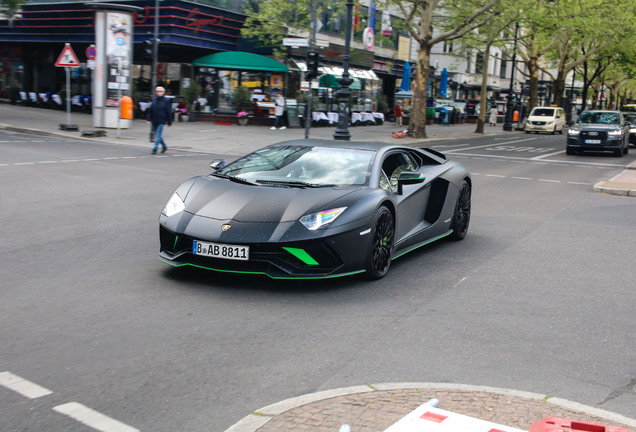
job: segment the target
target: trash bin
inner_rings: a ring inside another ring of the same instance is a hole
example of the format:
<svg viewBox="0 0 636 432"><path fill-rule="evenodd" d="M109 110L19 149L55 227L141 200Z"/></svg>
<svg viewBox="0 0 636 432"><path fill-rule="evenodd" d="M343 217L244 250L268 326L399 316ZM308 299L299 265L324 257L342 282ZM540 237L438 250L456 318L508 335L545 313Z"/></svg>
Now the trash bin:
<svg viewBox="0 0 636 432"><path fill-rule="evenodd" d="M529 432L607 432L629 432L629 430L624 428L601 425L599 424L587 423L568 419L553 417L547 417L532 424L530 428Z"/></svg>

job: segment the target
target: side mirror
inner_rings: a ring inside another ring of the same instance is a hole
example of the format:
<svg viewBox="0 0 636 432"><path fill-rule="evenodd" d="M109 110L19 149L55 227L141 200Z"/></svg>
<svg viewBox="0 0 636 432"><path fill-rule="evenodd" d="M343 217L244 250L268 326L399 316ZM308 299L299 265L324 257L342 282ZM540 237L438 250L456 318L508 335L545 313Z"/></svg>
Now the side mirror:
<svg viewBox="0 0 636 432"><path fill-rule="evenodd" d="M209 166L213 169L216 170L224 168L227 164L226 160L222 159L216 159L212 161Z"/></svg>
<svg viewBox="0 0 636 432"><path fill-rule="evenodd" d="M426 178L423 173L405 171L400 173L397 180L398 186L398 194L402 194L402 189L404 185L419 184L423 183Z"/></svg>

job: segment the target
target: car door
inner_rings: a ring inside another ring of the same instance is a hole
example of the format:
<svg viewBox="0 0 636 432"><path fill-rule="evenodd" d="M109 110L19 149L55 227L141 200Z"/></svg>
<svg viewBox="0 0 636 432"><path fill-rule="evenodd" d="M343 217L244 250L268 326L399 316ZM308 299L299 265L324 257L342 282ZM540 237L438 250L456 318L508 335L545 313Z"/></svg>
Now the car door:
<svg viewBox="0 0 636 432"><path fill-rule="evenodd" d="M398 193L397 179L400 173L408 171L413 172L423 172L416 158L412 157L407 149L393 151L385 155L382 165L380 186L394 195L397 203L396 216L396 245L400 243L424 229L430 224L425 222L424 218L430 192L430 179L425 179L423 183L406 185L401 188L401 193Z"/></svg>

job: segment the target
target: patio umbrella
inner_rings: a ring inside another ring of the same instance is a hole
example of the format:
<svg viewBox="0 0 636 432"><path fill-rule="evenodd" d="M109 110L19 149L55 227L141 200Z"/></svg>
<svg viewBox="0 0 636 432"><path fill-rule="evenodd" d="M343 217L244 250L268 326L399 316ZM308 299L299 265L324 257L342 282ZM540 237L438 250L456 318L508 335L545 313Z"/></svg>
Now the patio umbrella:
<svg viewBox="0 0 636 432"><path fill-rule="evenodd" d="M447 98L448 77L448 72L446 68L444 68L441 73L441 79L438 92L440 94L445 98Z"/></svg>
<svg viewBox="0 0 636 432"><path fill-rule="evenodd" d="M400 91L410 91L410 78L411 70L409 62L407 60L404 65L402 80L399 90Z"/></svg>

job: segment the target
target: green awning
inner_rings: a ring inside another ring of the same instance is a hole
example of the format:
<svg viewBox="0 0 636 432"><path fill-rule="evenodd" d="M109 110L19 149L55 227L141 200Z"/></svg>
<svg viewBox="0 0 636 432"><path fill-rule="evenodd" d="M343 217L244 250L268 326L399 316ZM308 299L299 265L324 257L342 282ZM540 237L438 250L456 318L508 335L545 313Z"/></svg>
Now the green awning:
<svg viewBox="0 0 636 432"><path fill-rule="evenodd" d="M217 68L224 70L264 71L277 72L288 72L288 67L268 57L247 52L221 52L208 55L192 61L192 66Z"/></svg>
<svg viewBox="0 0 636 432"><path fill-rule="evenodd" d="M319 83L319 87L324 87L337 89L341 88L341 87L336 76L332 74L324 74L320 76ZM349 88L353 90L361 90L361 83L359 79L355 78L351 78L352 82Z"/></svg>

